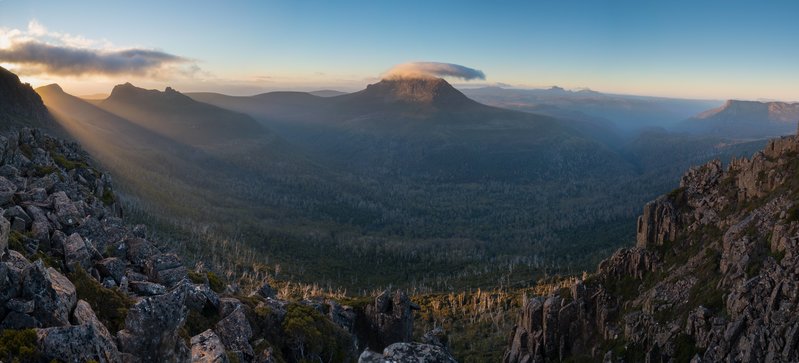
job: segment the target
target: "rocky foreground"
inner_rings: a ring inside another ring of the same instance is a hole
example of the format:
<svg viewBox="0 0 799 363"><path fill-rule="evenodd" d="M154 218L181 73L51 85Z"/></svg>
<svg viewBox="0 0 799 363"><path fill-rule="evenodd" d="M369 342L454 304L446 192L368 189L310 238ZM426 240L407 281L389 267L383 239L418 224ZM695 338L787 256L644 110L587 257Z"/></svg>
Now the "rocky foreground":
<svg viewBox="0 0 799 363"><path fill-rule="evenodd" d="M718 160L690 170L682 177L680 188L647 204L639 220L636 247L619 251L599 265L597 272L552 296L535 298L527 304L510 338L510 346L504 357L505 362L581 361L630 362L760 362L799 362L799 150L799 137L785 137L772 141L752 158L732 161L725 170Z"/></svg>
<svg viewBox="0 0 799 363"><path fill-rule="evenodd" d="M349 361L374 362L398 361L455 362L435 331L425 336L425 343L411 343L414 305L403 292L385 292L374 299L345 306L326 299L295 301L280 300L268 283L249 295L223 283L214 273L187 269L176 254L162 250L156 241L149 240L145 226L126 224L109 176L92 167L89 158L76 144L55 139L28 128L0 137L0 345L0 360L27 362L51 361L82 362L296 362L303 361L344 362Z"/></svg>

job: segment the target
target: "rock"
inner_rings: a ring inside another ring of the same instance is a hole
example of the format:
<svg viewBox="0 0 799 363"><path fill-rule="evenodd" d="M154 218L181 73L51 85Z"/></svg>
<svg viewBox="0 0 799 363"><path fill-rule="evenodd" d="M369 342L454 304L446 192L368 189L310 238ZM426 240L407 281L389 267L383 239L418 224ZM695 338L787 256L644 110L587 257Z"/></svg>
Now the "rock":
<svg viewBox="0 0 799 363"><path fill-rule="evenodd" d="M17 190L16 185L11 182L3 176L0 176L0 206L6 205L11 202L13 197Z"/></svg>
<svg viewBox="0 0 799 363"><path fill-rule="evenodd" d="M24 300L13 298L6 302L5 306L9 311L13 311L25 314L31 314L34 310L34 300Z"/></svg>
<svg viewBox="0 0 799 363"><path fill-rule="evenodd" d="M224 297L219 299L219 315L222 317L226 317L241 306L244 305L237 299L228 297Z"/></svg>
<svg viewBox="0 0 799 363"><path fill-rule="evenodd" d="M265 278L261 285L254 293L264 298L275 298L276 296L276 292L271 286Z"/></svg>
<svg viewBox="0 0 799 363"><path fill-rule="evenodd" d="M66 226L74 226L80 221L82 217L74 203L70 199L65 192L61 191L51 195L53 206L59 223Z"/></svg>
<svg viewBox="0 0 799 363"><path fill-rule="evenodd" d="M359 363L379 363L402 362L435 363L458 363L444 348L438 346L418 343L393 343L384 350L382 355L376 353L368 350L364 351L359 358Z"/></svg>
<svg viewBox="0 0 799 363"><path fill-rule="evenodd" d="M39 327L39 323L36 319L29 315L24 313L15 311L10 311L6 316L0 324L0 329L13 329L17 330L22 329L27 329Z"/></svg>
<svg viewBox="0 0 799 363"><path fill-rule="evenodd" d="M101 332L93 325L86 324L84 325L57 327L37 330L38 344L39 348L47 360L55 359L70 362L79 362L96 361L100 363L111 363L120 362L120 355L112 339Z"/></svg>
<svg viewBox="0 0 799 363"><path fill-rule="evenodd" d="M95 267L98 271L103 277L109 276L113 278L117 283L121 283L122 278L125 274L125 270L126 266L124 261L118 258L114 257L109 257L101 260L95 263Z"/></svg>
<svg viewBox="0 0 799 363"><path fill-rule="evenodd" d="M219 296L206 285L204 284L191 284L189 288L186 301L186 305L191 309L197 311L201 311L206 308L210 308L218 311L220 300Z"/></svg>
<svg viewBox="0 0 799 363"><path fill-rule="evenodd" d="M160 252L148 241L141 238L133 238L125 240L125 246L127 258L133 265L143 268L150 258Z"/></svg>
<svg viewBox="0 0 799 363"><path fill-rule="evenodd" d="M158 254L151 257L145 264L145 272L149 277L151 279L167 286L173 286L187 276L187 270L182 264L176 254L172 253L167 253L165 254Z"/></svg>
<svg viewBox="0 0 799 363"><path fill-rule="evenodd" d="M228 361L224 346L218 336L210 328L202 333L191 338L191 361L199 363L227 363Z"/></svg>
<svg viewBox="0 0 799 363"><path fill-rule="evenodd" d="M5 255L8 248L8 244L9 234L11 229L11 225L9 221L3 217L0 217L0 259Z"/></svg>
<svg viewBox="0 0 799 363"><path fill-rule="evenodd" d="M181 284L164 294L141 299L129 309L125 322L125 329L117 333L120 352L133 354L139 362L183 361L189 358L190 353L183 354L184 344L177 331L184 325L187 315L187 309L184 303L186 295L186 286Z"/></svg>
<svg viewBox="0 0 799 363"><path fill-rule="evenodd" d="M664 197L661 197L654 201L648 203L644 206L643 215L638 218L636 239L637 243L636 246L642 248L649 246L661 245L666 241L672 241L676 238L677 228L677 218L675 209L671 201Z"/></svg>
<svg viewBox="0 0 799 363"><path fill-rule="evenodd" d="M141 296L147 296L160 295L166 293L166 287L162 285L155 283L147 281L130 281L129 286L130 290Z"/></svg>
<svg viewBox="0 0 799 363"><path fill-rule="evenodd" d="M418 305L412 303L406 294L398 290L393 295L389 291L385 291L376 298L373 304L368 305L365 310L365 315L369 323L370 331L363 340L368 342L369 348L378 351L393 343L400 342L410 342L412 337L413 329L413 310L419 310Z"/></svg>
<svg viewBox="0 0 799 363"><path fill-rule="evenodd" d="M444 330L440 327L436 327L423 335L421 342L425 344L438 346L443 348L449 351L448 338Z"/></svg>
<svg viewBox="0 0 799 363"><path fill-rule="evenodd" d="M102 336L104 340L113 341L112 336L104 325L99 320L90 305L90 304L83 300L78 300L74 311L73 312L73 317L76 325L92 325Z"/></svg>
<svg viewBox="0 0 799 363"><path fill-rule="evenodd" d="M38 260L23 271L22 294L26 299L34 300L34 311L32 315L45 326L62 326L70 324L69 319L70 314L77 301L75 287L67 278L53 268L45 268L42 260Z"/></svg>
<svg viewBox="0 0 799 363"><path fill-rule="evenodd" d="M243 306L239 306L231 313L217 323L214 329L217 335L219 336L227 351L238 355L240 360L245 361L249 361L254 357L254 353L249 341L253 333L249 323L246 318Z"/></svg>
<svg viewBox="0 0 799 363"><path fill-rule="evenodd" d="M73 232L64 242L64 254L66 265L71 271L75 271L78 265L85 270L88 270L91 265L91 256L84 240L79 234Z"/></svg>

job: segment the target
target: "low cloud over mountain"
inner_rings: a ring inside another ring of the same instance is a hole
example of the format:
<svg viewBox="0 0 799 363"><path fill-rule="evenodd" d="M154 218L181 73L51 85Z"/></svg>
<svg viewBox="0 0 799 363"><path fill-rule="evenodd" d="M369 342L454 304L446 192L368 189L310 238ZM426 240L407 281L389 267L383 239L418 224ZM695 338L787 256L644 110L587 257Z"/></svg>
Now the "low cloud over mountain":
<svg viewBox="0 0 799 363"><path fill-rule="evenodd" d="M396 65L385 74L384 78L390 79L399 78L440 77L445 77L456 78L466 80L485 80L485 75L483 71L456 64L449 63L429 62L412 62Z"/></svg>

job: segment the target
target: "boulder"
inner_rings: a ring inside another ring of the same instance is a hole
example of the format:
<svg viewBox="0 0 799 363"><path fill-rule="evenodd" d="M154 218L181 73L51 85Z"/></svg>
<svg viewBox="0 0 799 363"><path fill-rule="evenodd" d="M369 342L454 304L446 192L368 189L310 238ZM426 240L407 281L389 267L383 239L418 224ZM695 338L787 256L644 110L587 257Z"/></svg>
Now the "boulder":
<svg viewBox="0 0 799 363"><path fill-rule="evenodd" d="M382 363L405 362L430 363L458 363L447 350L439 346L419 343L394 343L387 347L382 354L367 350L362 353L358 361L360 363Z"/></svg>
<svg viewBox="0 0 799 363"><path fill-rule="evenodd" d="M370 349L377 351L381 350L391 344L399 342L410 342L413 334L413 310L418 310L419 306L410 301L409 297L403 292L398 290L393 294L387 290L375 298L374 303L367 306L365 310L365 314L369 324L369 331L366 337L358 337L367 341Z"/></svg>
<svg viewBox="0 0 799 363"><path fill-rule="evenodd" d="M129 309L125 322L125 328L117 333L120 352L133 354L137 361L146 362L181 361L187 360L190 355L178 333L186 321L187 309L184 303L186 296L186 285L182 284L163 294L141 299Z"/></svg>
<svg viewBox="0 0 799 363"><path fill-rule="evenodd" d="M113 363L120 362L120 355L112 339L101 332L93 325L86 324L73 326L56 327L37 330L38 346L45 357L45 361L54 360L73 362L81 362L96 361L100 363Z"/></svg>
<svg viewBox="0 0 799 363"><path fill-rule="evenodd" d="M151 296L164 294L166 291L166 287L162 285L148 281L133 281L129 283L130 290L137 294L141 296Z"/></svg>
<svg viewBox="0 0 799 363"><path fill-rule="evenodd" d="M109 257L101 260L95 263L95 267L98 271L103 277L110 277L114 279L117 283L120 283L122 278L125 274L125 270L126 266L124 261L118 258L114 257Z"/></svg>
<svg viewBox="0 0 799 363"><path fill-rule="evenodd" d="M85 270L88 270L91 265L91 256L88 248L82 237L76 233L72 233L64 242L64 256L67 267L72 271L76 270L78 265Z"/></svg>
<svg viewBox="0 0 799 363"><path fill-rule="evenodd" d="M5 255L8 248L8 243L9 235L11 228L11 223L4 217L0 217L0 259Z"/></svg>
<svg viewBox="0 0 799 363"><path fill-rule="evenodd" d="M153 256L159 252L150 242L142 238L133 238L125 240L125 247L127 258L134 266L143 268L148 260Z"/></svg>
<svg viewBox="0 0 799 363"><path fill-rule="evenodd" d="M35 328L39 326L39 322L34 318L27 314L15 311L10 311L3 320L0 324L0 329L26 329Z"/></svg>
<svg viewBox="0 0 799 363"><path fill-rule="evenodd" d="M224 346L219 337L215 334L213 330L209 329L202 333L192 337L190 341L191 345L191 361L197 363L227 363L228 361Z"/></svg>
<svg viewBox="0 0 799 363"><path fill-rule="evenodd" d="M254 293L264 298L275 298L277 294L276 290L275 290L271 286L265 278L261 286Z"/></svg>
<svg viewBox="0 0 799 363"><path fill-rule="evenodd" d="M24 298L34 301L34 310L32 315L45 326L62 326L70 324L69 319L70 313L77 302L75 286L66 277L53 268L45 268L42 260L38 260L23 271L22 286L22 294Z"/></svg>
<svg viewBox="0 0 799 363"><path fill-rule="evenodd" d="M13 197L17 190L16 185L4 177L0 175L0 206L6 205L11 202Z"/></svg>
<svg viewBox="0 0 799 363"><path fill-rule="evenodd" d="M231 313L217 323L214 329L217 335L219 336L227 351L237 354L240 360L245 361L250 361L254 356L253 349L249 343L249 339L251 338L253 333L250 325L245 316L243 306L239 306Z"/></svg>
<svg viewBox="0 0 799 363"><path fill-rule="evenodd" d="M52 201L52 205L59 223L66 226L76 226L82 217L74 203L70 199L62 190L51 195Z"/></svg>

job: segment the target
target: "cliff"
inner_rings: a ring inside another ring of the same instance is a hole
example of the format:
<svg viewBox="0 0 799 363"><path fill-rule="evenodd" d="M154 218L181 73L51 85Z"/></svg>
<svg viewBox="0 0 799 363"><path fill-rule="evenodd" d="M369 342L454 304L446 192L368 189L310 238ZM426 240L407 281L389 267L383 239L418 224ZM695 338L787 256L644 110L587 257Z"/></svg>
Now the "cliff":
<svg viewBox="0 0 799 363"><path fill-rule="evenodd" d="M777 361L790 362L799 360L799 277L799 151L799 137L791 136L770 141L766 148L749 159L733 160L725 169L718 160L691 169L682 178L678 189L647 204L638 222L636 247L620 250L599 264L598 270L556 294L530 299L511 335L504 362L535 362L573 360L616 362L644 361L653 362Z"/></svg>

